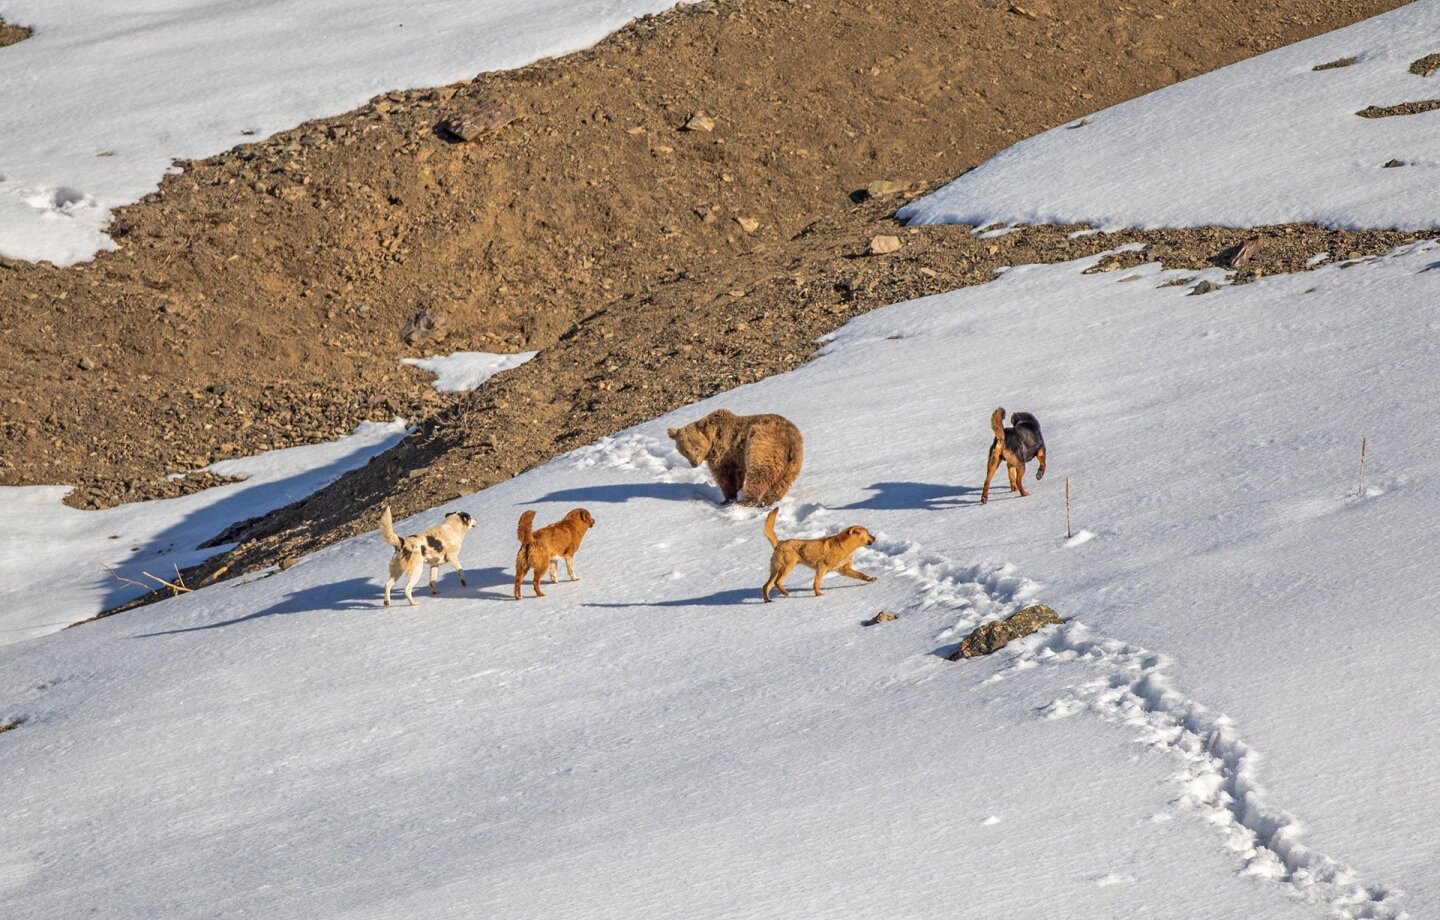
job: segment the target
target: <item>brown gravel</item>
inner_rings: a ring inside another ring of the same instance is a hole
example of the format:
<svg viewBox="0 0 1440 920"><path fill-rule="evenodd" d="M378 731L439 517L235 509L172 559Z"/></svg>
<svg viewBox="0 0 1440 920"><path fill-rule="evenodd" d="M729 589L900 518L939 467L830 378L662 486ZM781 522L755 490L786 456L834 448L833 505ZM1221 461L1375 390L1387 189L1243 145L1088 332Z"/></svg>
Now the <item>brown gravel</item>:
<svg viewBox="0 0 1440 920"><path fill-rule="evenodd" d="M145 201L120 211L111 230L121 249L67 270L0 260L0 375L8 382L0 422L0 484L76 483L70 503L88 508L168 494L201 483L192 476L171 485L164 476L265 449L333 438L362 420L459 411L456 399L435 397L424 373L398 365L402 356L454 349L513 350L549 347L610 311L656 303L658 291L732 272L747 290L774 283L763 273L808 259L812 224L890 235L869 210L851 211L850 193L883 179L918 189L948 180L1022 137L1194 74L1393 8L1397 0L1297 0L1258 5L1241 0L1027 3L1022 17L994 0L710 0L634 23L589 51L449 87L389 94L358 110L185 166ZM496 100L514 108L516 120L462 144L437 129L443 119ZM597 394L595 431L650 405L618 387ZM427 309L446 318L444 344L404 345L398 336L408 319ZM708 353L721 327L686 309L691 348ZM710 130L678 130L699 112ZM857 274L846 261L831 286ZM861 290L850 303L876 303ZM747 375L772 367L758 358Z"/></svg>
<svg viewBox="0 0 1440 920"><path fill-rule="evenodd" d="M0 48L15 44L31 36L32 30L27 27L9 24L0 18Z"/></svg>
<svg viewBox="0 0 1440 920"><path fill-rule="evenodd" d="M1409 73L1417 76L1428 77L1440 69L1440 53L1427 55L1414 61L1408 69Z"/></svg>
<svg viewBox="0 0 1440 920"><path fill-rule="evenodd" d="M1426 113L1440 108L1440 99L1429 99L1385 106L1370 106L1355 113L1360 117L1369 118L1381 118Z"/></svg>

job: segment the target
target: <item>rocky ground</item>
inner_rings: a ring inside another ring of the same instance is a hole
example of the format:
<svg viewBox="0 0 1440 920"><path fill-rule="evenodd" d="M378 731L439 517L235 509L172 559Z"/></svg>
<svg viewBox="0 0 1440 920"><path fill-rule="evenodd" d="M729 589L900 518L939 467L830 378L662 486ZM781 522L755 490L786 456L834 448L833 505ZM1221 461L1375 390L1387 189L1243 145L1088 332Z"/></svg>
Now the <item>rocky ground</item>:
<svg viewBox="0 0 1440 920"><path fill-rule="evenodd" d="M31 35L31 30L26 27L10 24L0 18L0 47L11 45L23 40Z"/></svg>

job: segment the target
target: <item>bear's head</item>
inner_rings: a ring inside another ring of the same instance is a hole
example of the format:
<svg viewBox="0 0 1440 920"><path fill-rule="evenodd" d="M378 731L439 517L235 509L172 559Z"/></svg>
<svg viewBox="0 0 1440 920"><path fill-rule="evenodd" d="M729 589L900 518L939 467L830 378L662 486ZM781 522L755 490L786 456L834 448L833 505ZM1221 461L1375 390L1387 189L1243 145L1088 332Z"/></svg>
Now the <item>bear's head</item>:
<svg viewBox="0 0 1440 920"><path fill-rule="evenodd" d="M669 427L666 434L674 440L677 451L696 468L707 459L713 443L710 437L697 424L693 423L678 429Z"/></svg>

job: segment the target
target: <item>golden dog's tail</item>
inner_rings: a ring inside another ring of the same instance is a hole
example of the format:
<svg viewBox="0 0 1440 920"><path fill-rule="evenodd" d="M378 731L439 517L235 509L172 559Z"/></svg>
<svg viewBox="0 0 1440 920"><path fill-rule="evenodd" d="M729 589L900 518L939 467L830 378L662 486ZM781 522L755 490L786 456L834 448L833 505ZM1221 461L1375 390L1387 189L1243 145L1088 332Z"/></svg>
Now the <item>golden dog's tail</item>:
<svg viewBox="0 0 1440 920"><path fill-rule="evenodd" d="M991 425L995 438L999 441L1003 443L1004 439L1004 429L1003 425L1005 416L1005 411L1002 407L996 409L992 415L991 420Z"/></svg>
<svg viewBox="0 0 1440 920"><path fill-rule="evenodd" d="M402 548L403 545L402 540L398 537L393 528L393 520L390 506L386 505L383 510L380 520L380 531L385 542L398 549Z"/></svg>
<svg viewBox="0 0 1440 920"><path fill-rule="evenodd" d="M766 517L764 527L765 534L773 548L778 546L779 540L775 528L775 521L778 514L778 508L772 508Z"/></svg>
<svg viewBox="0 0 1440 920"><path fill-rule="evenodd" d="M522 547L532 542L533 534L533 524L536 514L535 510L528 510L519 517L517 529L517 536Z"/></svg>

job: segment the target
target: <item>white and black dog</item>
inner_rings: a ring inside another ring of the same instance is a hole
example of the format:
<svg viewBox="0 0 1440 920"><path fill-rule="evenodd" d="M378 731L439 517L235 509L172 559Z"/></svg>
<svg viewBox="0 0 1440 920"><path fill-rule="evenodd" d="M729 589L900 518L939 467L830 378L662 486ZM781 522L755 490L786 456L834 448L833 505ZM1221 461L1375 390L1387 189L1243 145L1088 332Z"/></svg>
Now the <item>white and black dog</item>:
<svg viewBox="0 0 1440 920"><path fill-rule="evenodd" d="M447 562L458 572L462 586L467 586L464 572L457 558L466 533L476 524L467 512L452 512L446 515L442 523L415 535L400 537L394 532L391 508L387 504L383 511L380 522L380 531L386 542L396 549L389 562L389 577L384 586L384 606L390 606L391 588L402 575L408 575L408 581L403 590L411 606L417 606L411 590L421 578L425 564L430 564L430 588L432 594L439 594L436 585L438 568Z"/></svg>

